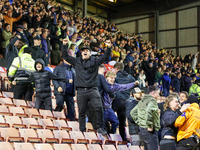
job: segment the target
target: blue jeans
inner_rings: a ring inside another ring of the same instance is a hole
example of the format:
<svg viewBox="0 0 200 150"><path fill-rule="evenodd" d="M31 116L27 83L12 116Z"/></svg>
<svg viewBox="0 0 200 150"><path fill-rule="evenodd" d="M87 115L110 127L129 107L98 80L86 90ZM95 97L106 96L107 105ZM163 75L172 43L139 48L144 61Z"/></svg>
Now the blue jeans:
<svg viewBox="0 0 200 150"><path fill-rule="evenodd" d="M107 108L109 109L105 108L104 113L104 122L110 121L109 122L111 123L112 127L110 131L110 133L114 133L112 134L116 133L116 130L119 124L119 122L118 118L115 114L115 113L112 108ZM105 124L104 125L105 127Z"/></svg>
<svg viewBox="0 0 200 150"><path fill-rule="evenodd" d="M73 95L69 94L61 95L62 94L57 94L56 97L56 102L57 106L61 106L63 109L64 103L65 102L66 102L67 108L67 118L69 118L71 122L72 121L75 119L75 115L74 102Z"/></svg>
<svg viewBox="0 0 200 150"><path fill-rule="evenodd" d="M47 57L45 53L45 65L46 67L49 63L50 54L49 52Z"/></svg>

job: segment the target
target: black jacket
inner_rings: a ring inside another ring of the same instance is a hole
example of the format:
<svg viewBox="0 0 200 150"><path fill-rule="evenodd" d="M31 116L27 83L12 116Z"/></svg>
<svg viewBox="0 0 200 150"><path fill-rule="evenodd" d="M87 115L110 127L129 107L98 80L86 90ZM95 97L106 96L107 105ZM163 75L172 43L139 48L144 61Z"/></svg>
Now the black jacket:
<svg viewBox="0 0 200 150"><path fill-rule="evenodd" d="M176 137L178 130L178 129L174 127L174 124L176 120L182 113L178 110L174 112L175 111L172 111L169 107L164 113L161 118L161 127L163 128L162 130L161 137L163 138L166 133L168 133L166 134L172 136Z"/></svg>
<svg viewBox="0 0 200 150"><path fill-rule="evenodd" d="M87 60L83 60L82 57L75 58L68 55L67 49L68 45L64 45L62 48L63 53L63 57L64 59L75 67L76 74L76 79L75 84L76 88L87 88L98 87L98 71L99 67L104 61L108 61L111 53L111 49L109 48L108 48L103 56L97 57L92 56L88 59Z"/></svg>
<svg viewBox="0 0 200 150"><path fill-rule="evenodd" d="M142 69L143 69L145 73L147 73L149 68L149 62L147 61L143 61L142 64Z"/></svg>
<svg viewBox="0 0 200 150"><path fill-rule="evenodd" d="M172 88L174 88L176 89L172 91L179 93L177 92L180 92L181 80L182 79L179 79L176 75L172 80L172 84L171 82Z"/></svg>
<svg viewBox="0 0 200 150"><path fill-rule="evenodd" d="M66 78L66 71L72 71L74 79L73 77L73 84L74 86L72 95L75 96L75 88L76 90L75 85L74 83L76 74L75 70L72 66L68 68L63 64L58 66L54 69L53 73L60 78ZM55 95L60 94L65 95L66 89L66 82L62 81L55 80L51 80L53 81L54 89L54 93ZM63 91L62 93L58 92L58 87L62 87Z"/></svg>
<svg viewBox="0 0 200 150"><path fill-rule="evenodd" d="M134 71L133 67L129 67L129 65L126 65L124 68L125 71L129 74L133 76L134 76Z"/></svg>
<svg viewBox="0 0 200 150"><path fill-rule="evenodd" d="M41 59L37 59L35 62L35 69L37 70L36 68L36 64L39 63L41 63L43 67L41 71L37 71L35 72L31 74L28 80L30 82L34 82L35 84L35 86L36 96L41 94L45 95L45 97L51 96L50 80L52 79L57 80L61 78L59 78L55 75L52 73L48 71L44 70L45 66L45 64L43 60ZM69 80L61 79L67 81Z"/></svg>
<svg viewBox="0 0 200 150"><path fill-rule="evenodd" d="M126 105L126 114L128 121L129 129L129 133L130 135L134 134L138 134L139 132L139 126L135 123L130 114L131 110L138 104L138 101L132 97L131 97L127 100Z"/></svg>
<svg viewBox="0 0 200 150"><path fill-rule="evenodd" d="M116 79L115 80L116 83L121 84L126 84L131 83L135 81L134 77L133 77L125 71L123 70L119 70L121 71L118 71L116 75L117 75ZM130 93L131 89L129 89L129 90L117 92L116 94L116 98L122 98L127 100L130 96Z"/></svg>
<svg viewBox="0 0 200 150"><path fill-rule="evenodd" d="M38 47L40 46L31 46L32 50L33 48L32 54L32 58L35 60L40 58L44 61L45 61L45 57L46 59L44 52Z"/></svg>

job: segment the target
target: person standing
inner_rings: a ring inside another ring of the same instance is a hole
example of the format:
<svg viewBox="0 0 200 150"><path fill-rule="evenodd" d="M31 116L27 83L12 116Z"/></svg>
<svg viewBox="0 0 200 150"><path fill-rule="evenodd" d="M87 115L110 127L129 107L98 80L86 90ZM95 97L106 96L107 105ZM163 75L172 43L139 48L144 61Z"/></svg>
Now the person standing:
<svg viewBox="0 0 200 150"><path fill-rule="evenodd" d="M145 94L143 98L139 101L138 105L137 105L131 110L130 114L136 124L138 124L140 128L140 130L139 134L141 138L144 142L144 146L145 150L158 150L158 144L159 146L158 137L158 131L160 128L160 120L159 109L157 104L157 100L155 100L159 97L160 89L156 86L153 85L148 87L148 93L150 94Z"/></svg>
<svg viewBox="0 0 200 150"><path fill-rule="evenodd" d="M6 15L3 16L5 23L11 24L10 25L10 31L12 34L13 26L13 22L16 22L21 19L22 15L22 13L20 13L20 14L17 18L13 18L12 15L13 15L13 11L9 10L8 10Z"/></svg>
<svg viewBox="0 0 200 150"><path fill-rule="evenodd" d="M76 75L75 70L72 65L65 60L63 60L63 64L58 66L54 69L53 73L60 78L64 78L71 79L74 81L71 83L67 83L63 81L53 80L54 89L54 93L56 97L56 102L57 106L55 110L56 111L62 111L64 104L64 102L66 102L67 108L67 118L68 118L72 121L76 120L75 119L74 98L73 100L73 98L75 95L75 89L76 91L75 84L75 77ZM69 50L68 53L69 55Z"/></svg>
<svg viewBox="0 0 200 150"><path fill-rule="evenodd" d="M24 97L24 99L30 101L32 100L33 90L33 86L29 83L25 82L27 81L31 73L35 71L35 67L34 66L35 62L36 61L31 58L31 49L27 47L27 48L24 49L24 54L23 54L19 57L14 58L13 62L12 63L10 68L9 69L8 76L10 83L11 81L13 86L14 84L14 99L22 99L23 95Z"/></svg>
<svg viewBox="0 0 200 150"><path fill-rule="evenodd" d="M125 132L126 118L126 102L130 97L130 95L131 89L127 89L129 90L120 91L116 93L116 96L114 100L112 105L112 109L117 112L117 114L119 121L119 131L121 136L124 141L127 141ZM119 62L118 62L114 65L114 69L115 71L117 76L115 80L116 83L121 84L128 84L136 81L134 77L129 74L125 71L124 70L124 64Z"/></svg>
<svg viewBox="0 0 200 150"><path fill-rule="evenodd" d="M43 32L42 30L41 38L41 42L42 48L41 48L44 52L46 57L45 58L45 65L46 67L49 63L50 53L48 49L48 43L47 39L48 41L47 37L48 39L47 35L48 37L48 32L44 30Z"/></svg>
<svg viewBox="0 0 200 150"><path fill-rule="evenodd" d="M89 56L91 55L90 48L88 47L83 47L81 50L81 57L76 58L69 56L67 51L66 50L68 49L66 44L68 43L68 40L64 39L63 41L63 45L62 49L63 53L63 58L68 62L75 67L76 75L75 81L75 85L77 90L77 100L79 112L79 125L80 131L85 132L86 130L86 124L85 117L88 106L88 102L89 100L94 107L96 116L97 124L97 132L102 133L102 135L106 135L107 133L103 128L103 123L102 119L103 115L103 108L100 95L97 86L98 88L98 69L101 64L105 61L109 60L109 59L111 52L111 44L110 40L106 42L108 48L107 48L106 52L103 56L97 57Z"/></svg>
<svg viewBox="0 0 200 150"><path fill-rule="evenodd" d="M10 31L10 24L6 23L4 25L4 29L1 35L1 41L0 43L1 47L0 45L1 49L1 53L3 56L4 58L6 53L6 48L9 43L10 43L10 39L15 36L14 35L14 33L13 35Z"/></svg>
<svg viewBox="0 0 200 150"><path fill-rule="evenodd" d="M132 89L131 93L131 97L127 100L126 105L126 114L128 121L129 133L131 137L131 141L130 141L132 145L136 145L141 146L142 144L142 142L139 136L139 126L135 123L130 114L131 110L136 106L143 96L144 95L143 91L142 91L137 87L133 89Z"/></svg>

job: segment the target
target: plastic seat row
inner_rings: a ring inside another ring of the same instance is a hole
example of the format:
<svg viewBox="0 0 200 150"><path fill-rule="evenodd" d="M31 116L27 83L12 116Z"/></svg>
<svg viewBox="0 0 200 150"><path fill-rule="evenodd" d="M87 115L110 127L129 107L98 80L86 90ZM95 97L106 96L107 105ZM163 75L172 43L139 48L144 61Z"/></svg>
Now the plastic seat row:
<svg viewBox="0 0 200 150"><path fill-rule="evenodd" d="M40 109L39 112L34 108L24 108L20 106L20 107L9 106L5 105L0 105L0 114L5 115L13 115L22 117L26 117L41 118L54 119L63 120L67 120L65 121L70 120L66 118L65 115L63 111L61 112L54 111L52 115L52 112L49 110L44 110Z"/></svg>
<svg viewBox="0 0 200 150"><path fill-rule="evenodd" d="M64 120L53 120L53 122L49 119L40 119L36 120L35 118L21 118L21 119L17 116L7 116L7 115L3 117L4 116L0 115L0 127L4 127L21 128L38 129L43 129L60 130L75 131L79 131L79 123L75 121L67 121L67 122Z"/></svg>
<svg viewBox="0 0 200 150"><path fill-rule="evenodd" d="M21 129L21 128L18 130L14 128L0 128L1 137L0 138L1 141L12 142L22 142L41 143L57 143L78 144L76 143L83 144L104 144L121 145L125 144L123 143L120 135L114 134L110 134L110 140L105 140L103 141L98 133L97 134L94 132L84 132L84 135L82 132L78 131L69 131L69 133L65 130L54 130L52 131L48 129L36 129L38 130L30 129ZM105 141L113 141L110 143Z"/></svg>
<svg viewBox="0 0 200 150"><path fill-rule="evenodd" d="M34 147L35 147L36 150L102 150L103 147L103 150L139 150L141 149L137 146L130 146L130 148L124 145L119 145L116 147L112 145L102 145L102 148L100 145L96 144L90 144L86 145L82 144L72 144L71 146L67 144L53 144L53 146L52 146L49 144L34 144L34 146L31 143L14 143L14 146L15 150L34 150ZM10 144L9 142L1 142L0 145L0 150L4 150L6 146L6 148L8 150L13 150L13 148Z"/></svg>

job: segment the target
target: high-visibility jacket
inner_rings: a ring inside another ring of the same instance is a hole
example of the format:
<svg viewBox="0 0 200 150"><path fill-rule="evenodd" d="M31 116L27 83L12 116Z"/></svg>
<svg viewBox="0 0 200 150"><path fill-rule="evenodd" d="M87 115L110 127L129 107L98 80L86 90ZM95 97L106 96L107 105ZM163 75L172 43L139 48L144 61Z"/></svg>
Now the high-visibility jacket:
<svg viewBox="0 0 200 150"><path fill-rule="evenodd" d="M19 50L18 55L20 58L21 56L24 52L24 49L29 46L26 44Z"/></svg>
<svg viewBox="0 0 200 150"><path fill-rule="evenodd" d="M189 90L189 95L194 94L197 96L197 93L199 97L200 95L200 86L199 86L196 84L192 84L192 85Z"/></svg>
<svg viewBox="0 0 200 150"><path fill-rule="evenodd" d="M31 55L26 53L22 54L21 53L21 57L17 57L13 60L12 64L9 69L8 76L9 80L11 81L15 80L16 81L20 81L27 80L31 73L35 71L35 60L31 58Z"/></svg>

